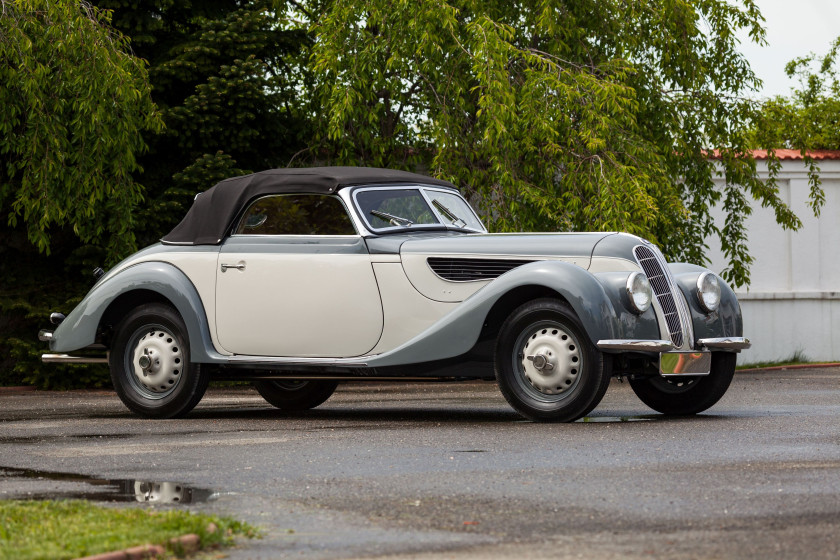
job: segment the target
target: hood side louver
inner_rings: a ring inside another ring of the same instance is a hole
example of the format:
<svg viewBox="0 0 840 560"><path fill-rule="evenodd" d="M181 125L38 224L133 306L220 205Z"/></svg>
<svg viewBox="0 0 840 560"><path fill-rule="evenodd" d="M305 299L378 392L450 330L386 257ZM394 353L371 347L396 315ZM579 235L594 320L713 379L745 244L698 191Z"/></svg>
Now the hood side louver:
<svg viewBox="0 0 840 560"><path fill-rule="evenodd" d="M459 282L483 280L492 280L513 269L533 261L525 260L497 259L461 258L428 257L427 261L431 269L440 277L446 280Z"/></svg>

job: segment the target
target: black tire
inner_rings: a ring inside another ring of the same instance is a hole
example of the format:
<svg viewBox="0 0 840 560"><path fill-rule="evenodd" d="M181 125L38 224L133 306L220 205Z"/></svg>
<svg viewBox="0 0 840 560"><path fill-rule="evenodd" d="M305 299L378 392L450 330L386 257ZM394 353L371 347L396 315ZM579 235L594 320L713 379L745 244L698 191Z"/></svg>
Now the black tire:
<svg viewBox="0 0 840 560"><path fill-rule="evenodd" d="M307 410L318 406L327 400L336 390L338 383L331 381L274 380L258 380L253 383L258 392L266 401L279 409L293 411Z"/></svg>
<svg viewBox="0 0 840 560"><path fill-rule="evenodd" d="M185 325L179 314L169 306L153 303L134 308L117 326L109 358L111 377L118 396L129 409L138 414L150 418L174 418L183 416L193 409L204 395L209 382L209 374L203 371L199 364L190 363L189 341Z"/></svg>
<svg viewBox="0 0 840 560"><path fill-rule="evenodd" d="M644 404L661 413L669 415L690 415L699 413L713 406L723 397L733 378L736 364L736 354L727 352L714 352L709 376L692 376L667 378L662 376L657 376L646 378L630 379L630 386Z"/></svg>
<svg viewBox="0 0 840 560"><path fill-rule="evenodd" d="M552 422L571 422L584 416L597 406L606 392L611 376L611 360L606 357L592 344L573 309L567 304L559 300L546 298L531 301L514 310L502 325L496 344L495 355L495 368L500 390L510 405L525 417L533 421ZM537 354L526 354L528 347Z"/></svg>

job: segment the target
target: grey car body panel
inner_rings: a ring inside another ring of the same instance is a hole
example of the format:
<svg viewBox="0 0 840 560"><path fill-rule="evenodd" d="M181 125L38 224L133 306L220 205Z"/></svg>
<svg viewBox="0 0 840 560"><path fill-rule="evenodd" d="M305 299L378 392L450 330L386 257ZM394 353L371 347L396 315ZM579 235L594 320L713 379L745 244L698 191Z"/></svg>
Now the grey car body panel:
<svg viewBox="0 0 840 560"><path fill-rule="evenodd" d="M399 254L402 244L409 240L428 239L452 239L456 237L461 237L468 234L460 232L446 231L441 230L437 231L432 231L420 232L416 231L403 233L390 233L375 237L366 237L365 240L368 246L368 249L371 254Z"/></svg>
<svg viewBox="0 0 840 560"><path fill-rule="evenodd" d="M504 255L520 256L524 258L531 256L562 257L560 256L589 258L595 245L606 236L613 235L609 233L569 233L560 235L552 234L511 234L467 234L452 238L429 238L419 239L413 238L404 242L400 249L402 253L437 254Z"/></svg>
<svg viewBox="0 0 840 560"><path fill-rule="evenodd" d="M602 235L602 237L595 245L592 251L592 257L605 257L622 258L635 263L636 262L633 256L633 248L641 244L645 245L650 243L643 239L631 234L621 233L613 233Z"/></svg>
<svg viewBox="0 0 840 560"><path fill-rule="evenodd" d="M166 245L161 243L157 243L146 247L128 257L114 266L95 283L92 289L94 289L125 269L127 263L136 261L148 256L170 253L216 253L220 250L218 246L194 246Z"/></svg>
<svg viewBox="0 0 840 560"><path fill-rule="evenodd" d="M687 301L691 316L695 340L691 341L692 349L697 347L696 341L703 338L711 338L725 336L743 336L743 324L740 307L737 298L731 288L721 280L721 302L719 307L714 313L708 313L700 307L697 294L696 281L700 274L709 270L697 265L686 263L669 263L669 269ZM604 238L594 248L592 257L603 256L622 258L635 262L632 251L635 246L650 244L646 240L629 234L616 234Z"/></svg>
<svg viewBox="0 0 840 560"><path fill-rule="evenodd" d="M660 337L659 326L653 306L649 307L644 313L640 314L631 311L630 297L626 290L627 280L631 273L626 271L619 272L604 272L595 274L596 279L605 287L605 294L609 297L616 315L618 339L647 340L655 340Z"/></svg>
<svg viewBox="0 0 840 560"><path fill-rule="evenodd" d="M734 292L723 280L719 280L721 291L721 302L716 312L708 313L700 307L698 298L696 282L701 273L708 272L707 268L687 263L671 263L669 267L675 280L679 286L688 302L694 328L696 348L696 340L707 338L726 337L743 337L743 323L740 305Z"/></svg>
<svg viewBox="0 0 840 560"><path fill-rule="evenodd" d="M206 314L197 290L187 276L173 264L157 261L146 261L117 271L107 282L99 282L54 331L50 345L51 351L62 352L78 350L94 343L101 318L110 304L119 296L135 290L147 290L159 293L173 304L185 322L189 336L191 361L198 362L214 361L223 357L213 348Z"/></svg>

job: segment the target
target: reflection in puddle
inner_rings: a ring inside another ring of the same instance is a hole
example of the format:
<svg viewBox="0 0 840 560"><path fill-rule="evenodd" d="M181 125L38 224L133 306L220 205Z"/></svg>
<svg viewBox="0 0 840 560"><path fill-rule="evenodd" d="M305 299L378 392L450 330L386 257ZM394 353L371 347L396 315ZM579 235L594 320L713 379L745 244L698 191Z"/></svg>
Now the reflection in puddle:
<svg viewBox="0 0 840 560"><path fill-rule="evenodd" d="M132 479L111 480L75 474L0 467L0 479L27 479L82 483L96 488L77 490L57 490L46 492L21 492L16 495L11 493L10 498L41 499L79 499L102 502L144 502L162 504L198 503L214 499L216 495L212 490L190 487L176 482L156 482Z"/></svg>

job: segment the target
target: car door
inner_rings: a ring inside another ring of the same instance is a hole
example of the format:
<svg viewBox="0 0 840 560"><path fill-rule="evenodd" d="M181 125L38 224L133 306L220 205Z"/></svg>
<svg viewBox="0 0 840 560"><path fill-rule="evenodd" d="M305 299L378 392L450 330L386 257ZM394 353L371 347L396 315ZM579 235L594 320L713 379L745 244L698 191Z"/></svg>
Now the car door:
<svg viewBox="0 0 840 560"><path fill-rule="evenodd" d="M349 357L363 355L374 347L381 336L383 324L382 305L369 254L362 238L355 229L341 200L337 196L310 194L264 196L250 204L232 234L221 247L216 274L216 330L220 345L229 352L242 355L304 357Z"/></svg>

